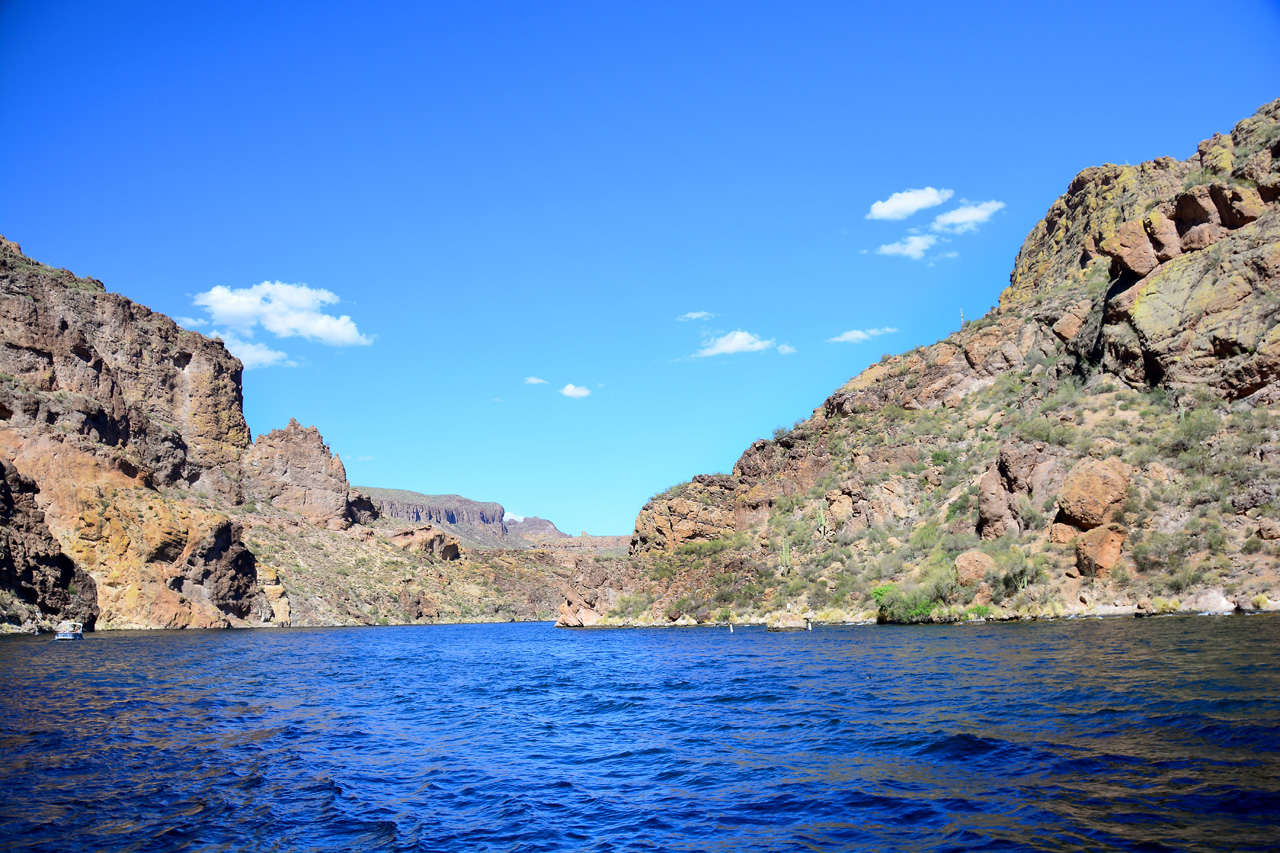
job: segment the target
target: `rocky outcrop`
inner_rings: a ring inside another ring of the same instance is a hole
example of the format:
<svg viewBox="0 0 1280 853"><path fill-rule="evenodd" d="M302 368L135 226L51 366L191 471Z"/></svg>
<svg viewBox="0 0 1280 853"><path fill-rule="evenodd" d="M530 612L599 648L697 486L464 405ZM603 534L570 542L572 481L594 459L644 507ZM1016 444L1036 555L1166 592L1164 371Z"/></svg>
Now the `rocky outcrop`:
<svg viewBox="0 0 1280 853"><path fill-rule="evenodd" d="M600 623L602 615L618 604L625 594L635 589L638 583L635 567L623 561L604 563L588 558L579 558L573 562L574 574L562 584L563 601L558 610L556 626L573 628L594 626Z"/></svg>
<svg viewBox="0 0 1280 853"><path fill-rule="evenodd" d="M66 557L44 522L44 514L37 506L35 499L38 489L34 481L22 475L12 463L0 458L0 621L4 628L23 631L54 630L59 621L68 620L80 622L91 631L99 615L94 579Z"/></svg>
<svg viewBox="0 0 1280 853"><path fill-rule="evenodd" d="M388 541L397 547L430 555L439 560L456 560L460 558L461 552L457 538L430 525L423 525L397 531L388 536Z"/></svg>
<svg viewBox="0 0 1280 853"><path fill-rule="evenodd" d="M736 528L732 505L738 482L733 478L722 475L698 475L688 484L657 497L648 502L638 515L630 549L632 555L653 550L673 550L684 542L710 541L733 535Z"/></svg>
<svg viewBox="0 0 1280 853"><path fill-rule="evenodd" d="M570 535L561 531L549 520L534 516L528 516L520 519L505 522L509 535L523 539L530 543L539 543L570 538Z"/></svg>
<svg viewBox="0 0 1280 853"><path fill-rule="evenodd" d="M1006 444L1001 447L997 459L983 476L979 486L978 532L983 539L995 539L1010 533L1017 534L1027 525L1027 516L1036 511L1035 504L1055 494L1063 479L1063 469L1059 452L1042 441L1032 445Z"/></svg>
<svg viewBox="0 0 1280 853"><path fill-rule="evenodd" d="M345 529L356 523L367 523L377 516L369 497L351 490L342 461L333 455L314 426L304 428L293 418L285 429L272 431L259 437L245 454L242 463L248 497L303 516L311 523L333 529Z"/></svg>
<svg viewBox="0 0 1280 853"><path fill-rule="evenodd" d="M117 488L107 485L85 485L77 488L78 511L63 541L68 554L96 579L102 628L210 628L272 623L271 606L254 607L259 595L255 558L242 543L243 528L221 513L140 487Z"/></svg>

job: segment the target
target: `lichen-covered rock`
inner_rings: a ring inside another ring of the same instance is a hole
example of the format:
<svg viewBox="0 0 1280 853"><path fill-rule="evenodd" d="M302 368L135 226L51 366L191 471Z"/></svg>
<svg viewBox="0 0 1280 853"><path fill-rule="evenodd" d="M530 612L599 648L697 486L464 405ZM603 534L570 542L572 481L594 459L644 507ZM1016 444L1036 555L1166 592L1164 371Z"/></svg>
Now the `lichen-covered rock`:
<svg viewBox="0 0 1280 853"><path fill-rule="evenodd" d="M176 496L165 496L142 487L116 488L109 485L84 485L77 489L79 511L65 534L67 552L97 580L101 628L206 628L238 626L272 621L269 614L254 614L253 603L259 594L255 559L242 542L242 528L224 515L192 505Z"/></svg>

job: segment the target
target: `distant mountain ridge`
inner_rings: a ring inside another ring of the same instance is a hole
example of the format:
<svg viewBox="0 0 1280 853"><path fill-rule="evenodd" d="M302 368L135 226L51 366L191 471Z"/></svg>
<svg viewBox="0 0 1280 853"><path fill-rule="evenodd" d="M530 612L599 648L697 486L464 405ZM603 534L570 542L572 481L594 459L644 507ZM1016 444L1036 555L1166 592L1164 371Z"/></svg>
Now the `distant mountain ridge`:
<svg viewBox="0 0 1280 853"><path fill-rule="evenodd" d="M408 490L361 486L359 490L369 496L383 516L418 523L431 523L444 527L472 548L506 548L525 549L541 542L571 537L558 529L551 521L534 516L508 522L506 509L500 503L475 501L455 494L429 495Z"/></svg>

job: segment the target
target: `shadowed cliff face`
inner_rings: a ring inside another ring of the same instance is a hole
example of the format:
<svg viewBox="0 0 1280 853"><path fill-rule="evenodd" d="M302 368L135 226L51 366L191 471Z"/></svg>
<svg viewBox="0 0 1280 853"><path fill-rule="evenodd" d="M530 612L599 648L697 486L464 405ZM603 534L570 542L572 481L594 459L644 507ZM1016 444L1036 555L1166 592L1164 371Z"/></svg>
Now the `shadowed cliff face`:
<svg viewBox="0 0 1280 853"><path fill-rule="evenodd" d="M1079 174L1025 240L998 309L936 344L883 360L839 388L804 422L778 439L753 443L727 475L700 476L651 500L639 513L630 549L640 580L602 619L629 622L765 618L787 604L839 619L919 620L1133 610L1267 608L1280 604L1275 568L1277 497L1280 493L1280 325L1280 100L1204 143L1189 160L1089 168Z"/></svg>
<svg viewBox="0 0 1280 853"><path fill-rule="evenodd" d="M44 522L44 514L38 509L35 499L38 490L33 480L20 474L11 463L0 458L0 621L28 630L54 630L59 621L68 620L80 622L91 631L99 613L94 580L65 556Z"/></svg>

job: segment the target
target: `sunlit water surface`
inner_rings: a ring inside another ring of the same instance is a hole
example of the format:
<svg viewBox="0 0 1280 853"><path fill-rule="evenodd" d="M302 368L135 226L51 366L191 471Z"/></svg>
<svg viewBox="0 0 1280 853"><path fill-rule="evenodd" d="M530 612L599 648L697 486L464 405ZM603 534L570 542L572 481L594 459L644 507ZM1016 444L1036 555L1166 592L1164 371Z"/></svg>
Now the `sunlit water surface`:
<svg viewBox="0 0 1280 853"><path fill-rule="evenodd" d="M543 624L216 632L103 633L72 644L42 638L0 638L0 849L7 850L707 850L1275 850L1280 838L1280 618L1262 616L1058 622L946 627L866 627L783 634L740 628L570 632Z"/></svg>

